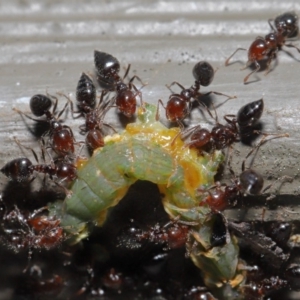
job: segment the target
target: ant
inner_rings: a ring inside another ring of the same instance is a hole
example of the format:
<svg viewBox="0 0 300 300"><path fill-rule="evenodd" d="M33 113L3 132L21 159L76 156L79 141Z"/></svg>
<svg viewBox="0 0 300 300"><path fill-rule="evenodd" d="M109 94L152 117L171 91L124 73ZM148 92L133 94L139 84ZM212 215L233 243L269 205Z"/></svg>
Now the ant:
<svg viewBox="0 0 300 300"><path fill-rule="evenodd" d="M37 122L45 122L50 124L50 130L43 135L49 134L49 141L50 147L56 154L64 156L71 153L74 154L74 149L75 139L72 131L70 127L66 125L62 125L59 120L59 118L63 113L67 107L68 103L66 103L64 107L60 112L56 118L55 115L56 110L58 101L56 97L52 112L49 111L53 103L50 98L42 94L38 94L31 97L30 102L30 110L35 116L40 117L44 115L46 116L46 120L33 118L15 108L13 109L20 114L25 116L30 119Z"/></svg>
<svg viewBox="0 0 300 300"><path fill-rule="evenodd" d="M63 181L70 182L77 178L77 169L75 165L65 159L59 158L55 160L51 159L51 164L39 164L33 165L29 158L23 157L14 159L7 163L2 167L0 171L7 177L11 180L19 182L34 181L35 177L30 178L34 172L48 174L51 180L53 180L55 184L63 188L67 195L69 192L62 184ZM39 162L37 155L33 149L29 148L32 152L34 156L36 161ZM59 182L54 181L54 177L59 178ZM15 139L19 146L21 146L20 142ZM44 159L44 151L42 148L42 155Z"/></svg>
<svg viewBox="0 0 300 300"><path fill-rule="evenodd" d="M201 193L206 192L209 194L200 202L200 207L206 204L214 211L222 211L235 201L238 195L259 195L270 189L273 184L269 185L263 189L264 184L264 180L261 174L250 168L245 168L246 161L251 155L255 151L257 152L260 147L265 143L273 139L284 137L288 137L288 134L280 134L266 140L267 135L263 137L259 143L253 148L250 151L246 156L242 163L241 170L239 177L237 177L229 164L229 171L234 177L233 183L230 185L226 185L223 189L221 184L217 181L216 185L207 190L201 188L197 191Z"/></svg>
<svg viewBox="0 0 300 300"><path fill-rule="evenodd" d="M157 224L151 228L147 231L143 231L136 236L141 240L147 239L151 242L157 243L166 243L169 249L175 249L183 247L186 243L189 237L191 225L192 226L199 224L195 222L189 222L180 220L178 216L172 220L163 226Z"/></svg>
<svg viewBox="0 0 300 300"><path fill-rule="evenodd" d="M111 107L108 102L103 104L103 99L107 92L103 90L98 104L95 108L96 102L96 92L95 87L92 81L86 74L82 73L77 86L76 92L77 106L78 106L80 115L84 115L85 119L85 124L80 126L80 133L83 134L87 133L86 138L86 144L92 151L100 147L104 147L104 138L101 130L102 126L107 126L115 131L113 127L108 124L103 122L103 118ZM76 113L73 108L73 102L66 95L62 94L70 103L72 115L74 119L74 113Z"/></svg>
<svg viewBox="0 0 300 300"><path fill-rule="evenodd" d="M37 216L43 211L47 210L47 207L43 207L34 211L31 215L27 212L21 212L16 205L9 213L5 212L2 222L2 234L3 234L8 247L17 252L23 249L29 248L28 260L31 260L32 249L44 249L49 250L58 247L64 239L63 229L60 225L60 221L54 217L43 215ZM26 272L27 266L23 272Z"/></svg>
<svg viewBox="0 0 300 300"><path fill-rule="evenodd" d="M216 124L210 132L207 128L202 128L198 125L182 133L182 137L185 138L186 136L191 134L190 142L186 143L186 146L191 147L201 148L209 144L214 149L220 150L231 145L236 142L239 142L242 134L243 134L255 125L257 124L260 119L263 112L264 106L263 98L249 103L240 108L237 115L225 115L224 118L227 123L226 125L220 124L216 115ZM209 110L207 110L209 114L213 117Z"/></svg>
<svg viewBox="0 0 300 300"><path fill-rule="evenodd" d="M170 95L166 106L165 107L161 99L158 100L158 103L156 119L158 120L159 116L159 103L163 106L166 112L167 119L171 122L176 122L182 125L181 121L190 113L192 106L191 98L197 98L207 96L211 94L221 95L228 97L226 101L230 99L236 98L236 96L230 96L217 92L211 91L207 93L203 94L199 92L201 86L208 86L212 81L214 77L214 71L212 67L208 62L204 61L200 61L194 66L193 71L193 75L195 79L195 83L191 87L186 89L179 83L175 81L168 86L169 90L175 84L181 88L182 90L180 94L176 94L174 93Z"/></svg>
<svg viewBox="0 0 300 300"><path fill-rule="evenodd" d="M244 83L246 83L251 75L259 71L261 67L259 61L267 59L266 67L266 71L265 75L269 73L271 61L277 57L277 53L283 46L295 48L300 54L300 49L293 44L286 44L286 39L295 35L295 32L298 32L297 20L298 20L297 16L292 13L286 13L279 16L275 19L275 28L271 25L271 20L268 21L273 31L264 37L257 37L250 46L248 50L248 60L245 67L246 68L254 62L255 69L248 74L244 79ZM228 66L230 60L238 50L247 50L243 48L237 48L232 55L227 58L225 62L225 66Z"/></svg>
<svg viewBox="0 0 300 300"><path fill-rule="evenodd" d="M135 114L137 102L136 97L139 96L141 107L143 107L143 102L141 93L132 82L135 79L139 80L143 85L145 85L139 77L135 75L130 79L128 84L124 84L124 79L128 74L131 65L129 64L122 79L119 75L120 67L120 63L116 58L109 54L95 50L94 53L94 61L96 69L97 74L97 78L100 83L104 83L108 87L108 91L116 91L116 96L114 97L115 103L120 112L127 117L130 118Z"/></svg>

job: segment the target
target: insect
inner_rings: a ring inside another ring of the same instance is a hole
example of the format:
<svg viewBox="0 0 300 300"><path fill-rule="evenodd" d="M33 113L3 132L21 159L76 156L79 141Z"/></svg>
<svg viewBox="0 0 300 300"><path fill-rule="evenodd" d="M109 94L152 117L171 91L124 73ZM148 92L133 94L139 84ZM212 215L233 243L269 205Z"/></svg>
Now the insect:
<svg viewBox="0 0 300 300"><path fill-rule="evenodd" d="M220 150L231 145L236 142L240 141L243 134L249 135L250 130L254 125L258 123L262 114L264 106L263 99L262 99L249 103L240 108L237 115L225 115L224 118L227 123L228 124L224 125L219 123L216 116L216 124L210 132L208 129L197 126L182 132L181 136L184 138L189 135L191 135L190 142L186 142L186 146L199 148L200 149L209 144L212 149L216 149Z"/></svg>
<svg viewBox="0 0 300 300"><path fill-rule="evenodd" d="M257 37L250 46L248 50L248 60L245 67L246 68L252 64L255 64L255 69L248 74L244 79L244 83L246 83L251 75L259 71L261 67L259 61L266 60L266 74L269 72L270 68L271 61L277 57L277 53L283 46L295 48L300 54L300 49L293 44L287 44L286 39L290 37L295 35L298 30L297 21L298 19L296 15L291 13L287 13L279 16L275 19L275 29L269 20L269 23L273 31L264 37ZM234 56L237 51L247 49L241 48L237 48L232 55L227 58L225 62L226 67L229 63L230 59Z"/></svg>
<svg viewBox="0 0 300 300"><path fill-rule="evenodd" d="M204 61L200 61L194 66L193 71L193 75L195 79L195 83L189 88L185 88L179 83L175 81L171 83L171 85L166 87L170 88L172 85L178 85L182 90L180 94L171 94L167 103L165 107L161 99L158 102L158 108L160 103L165 109L167 119L171 122L178 122L181 126L181 121L190 113L192 105L191 98L198 99L200 97L207 96L213 93L213 94L226 96L228 100L237 97L233 96L229 96L218 92L211 91L204 94L199 92L201 86L208 86L212 81L214 77L214 71L212 66L208 62ZM158 118L158 112L157 114L157 120Z"/></svg>
<svg viewBox="0 0 300 300"><path fill-rule="evenodd" d="M130 79L128 84L124 84L124 79L127 75L130 68L130 64L128 67L123 78L119 76L120 67L120 63L116 58L109 54L95 50L94 55L94 59L98 81L106 86L108 90L116 92L115 100L115 104L119 110L122 114L129 118L135 114L137 102L137 96L139 97L141 105L143 108L142 93L135 87L136 86L132 83L134 79L137 79L144 85L139 77L135 75Z"/></svg>
<svg viewBox="0 0 300 300"><path fill-rule="evenodd" d="M266 136L262 138L260 142L253 148L249 152L246 156L242 163L240 176L236 176L229 163L229 170L234 178L232 184L223 186L218 182L211 188L206 191L201 188L200 187L199 191L202 196L202 201L200 202L200 206L204 205L208 205L212 210L217 211L221 211L229 206L234 204L237 200L239 195L258 195L263 193L269 189L273 184L269 185L263 189L264 184L264 180L262 175L250 167L249 168L245 168L246 161L251 155L255 150L257 152L260 147L265 143L270 140L283 137L288 137L287 133L281 135L277 135L266 140ZM203 195L207 195L204 198Z"/></svg>
<svg viewBox="0 0 300 300"><path fill-rule="evenodd" d="M162 200L164 208L171 218L178 218L184 222L191 222L195 223L191 230L193 239L189 251L191 257L196 266L202 269L205 264L204 278L209 287L222 290L229 284L233 289L244 281L244 275L237 268L239 263L238 254L238 247L235 240L229 235L224 245L213 247L210 240L212 233L212 221L206 218L210 211L210 207L197 205L201 199L196 193L200 185L209 186L214 182L214 175L223 159L221 151L199 155L196 150L183 147L183 142L179 139L172 143L173 138L180 132L179 128L168 129L155 119L157 107L145 103L145 109L140 108L137 122L128 124L124 132L105 138L105 146L96 150L93 155L83 167L78 169L78 177L74 182L72 188L72 196L59 203L49 204L50 214L59 217L71 243L75 243L87 236L92 225L102 225L106 218L107 210L118 203L124 196L131 185L138 180L145 180L155 183L164 196Z"/></svg>
<svg viewBox="0 0 300 300"><path fill-rule="evenodd" d="M53 149L55 153L61 156L65 156L69 154L74 154L74 149L75 139L72 131L70 127L66 125L62 125L59 120L59 118L63 113L67 107L68 102L64 107L59 113L57 117L55 117L56 108L57 108L58 99L56 98L53 108L52 113L50 110L52 103L51 99L47 96L40 94L38 94L31 97L30 102L30 107L31 111L35 116L40 117L44 115L46 116L46 120L33 118L15 108L14 110L32 120L39 122L47 122L50 126L50 130L43 135L49 135L49 148Z"/></svg>
<svg viewBox="0 0 300 300"><path fill-rule="evenodd" d="M60 225L60 221L54 217L50 217L45 215L38 215L43 211L47 209L46 207L41 208L30 214L26 212L21 212L16 205L15 208L4 215L2 222L2 231L4 232L5 244L10 248L17 252L23 249L29 249L29 259L31 258L31 249L46 249L48 250L57 247L63 241L64 237L63 229Z"/></svg>

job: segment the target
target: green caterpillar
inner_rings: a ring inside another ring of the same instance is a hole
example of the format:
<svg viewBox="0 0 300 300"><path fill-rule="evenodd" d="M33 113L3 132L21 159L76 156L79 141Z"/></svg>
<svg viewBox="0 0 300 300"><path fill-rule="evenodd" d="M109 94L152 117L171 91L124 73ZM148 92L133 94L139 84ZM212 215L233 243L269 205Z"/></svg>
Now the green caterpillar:
<svg viewBox="0 0 300 300"><path fill-rule="evenodd" d="M221 247L210 247L210 241L212 222L208 217L211 208L198 205L202 198L196 192L198 187L205 188L214 185L214 176L223 159L221 151L216 151L211 154L199 154L196 150L185 147L183 141L179 138L174 139L179 133L180 128L173 128L169 129L155 119L156 111L156 106L145 103L145 107L139 109L137 121L128 125L122 133L106 137L104 147L96 150L91 158L78 169L78 177L71 186L72 195L62 203L57 203L50 207L51 214L61 215L61 224L73 242L77 242L84 238L88 235L90 224L101 226L105 220L109 208L115 206L124 196L132 184L138 180L145 180L155 183L164 196L162 200L165 209L172 219L177 217L181 220L194 222L196 224L191 231L191 257L194 262L202 271L207 286L219 289L225 298L232 299L224 295L225 287L230 290L230 297L232 297L232 288L241 284L244 280L244 276L237 271L239 250L234 238L230 237L226 244Z"/></svg>

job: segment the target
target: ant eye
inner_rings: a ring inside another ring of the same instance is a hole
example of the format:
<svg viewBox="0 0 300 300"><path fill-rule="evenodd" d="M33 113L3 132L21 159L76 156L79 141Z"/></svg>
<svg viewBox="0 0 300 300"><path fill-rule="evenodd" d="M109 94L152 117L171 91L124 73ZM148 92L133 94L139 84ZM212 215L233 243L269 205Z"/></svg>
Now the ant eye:
<svg viewBox="0 0 300 300"><path fill-rule="evenodd" d="M193 71L193 75L196 81L199 81L200 85L205 86L209 86L212 81L214 77L214 70L213 68L208 62L204 61L200 61L194 66Z"/></svg>

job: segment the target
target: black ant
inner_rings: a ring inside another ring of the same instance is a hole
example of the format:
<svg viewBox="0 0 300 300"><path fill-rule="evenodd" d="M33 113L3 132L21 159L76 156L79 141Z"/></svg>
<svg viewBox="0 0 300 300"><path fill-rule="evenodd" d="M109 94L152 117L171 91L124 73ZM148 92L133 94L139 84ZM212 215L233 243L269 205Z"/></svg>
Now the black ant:
<svg viewBox="0 0 300 300"><path fill-rule="evenodd" d="M137 101L135 97L139 96L141 105L143 107L142 95L140 91L136 88L134 84L132 83L134 79L137 79L144 85L140 78L135 75L130 79L128 84L124 84L124 79L128 74L130 68L130 64L128 67L122 79L119 75L120 67L120 63L116 58L109 54L95 50L94 53L94 61L96 69L97 74L97 78L100 83L104 83L108 88L109 91L116 91L115 104L119 110L124 115L129 118L133 116L136 110Z"/></svg>
<svg viewBox="0 0 300 300"><path fill-rule="evenodd" d="M182 90L180 94L171 94L168 101L165 107L161 99L158 101L157 116L156 118L159 119L158 115L159 103L164 107L166 111L166 115L167 119L171 122L176 122L180 124L183 119L190 113L192 106L191 98L197 98L207 96L211 94L221 95L228 97L226 101L237 97L233 96L229 96L218 92L211 91L207 93L203 94L199 92L201 86L208 86L212 81L214 77L214 71L212 67L208 62L204 61L200 61L194 66L193 71L193 75L195 79L195 83L191 87L186 89L179 83L175 81L171 83L168 87L169 88L175 84L179 86Z"/></svg>
<svg viewBox="0 0 300 300"><path fill-rule="evenodd" d="M239 109L237 115L225 115L224 118L227 123L228 124L224 125L219 123L216 115L216 124L211 131L205 128L201 128L199 125L187 130L184 132L182 132L182 137L184 137L191 134L190 142L186 143L186 146L199 148L200 149L208 144L214 149L220 150L231 145L236 142L239 142L242 134L246 132L249 133L249 129L256 125L260 119L263 112L264 104L263 99L262 99L248 103ZM213 117L209 111L207 110L209 114Z"/></svg>
<svg viewBox="0 0 300 300"><path fill-rule="evenodd" d="M297 21L298 19L296 15L291 13L287 13L279 16L275 19L275 28L271 25L271 20L268 21L273 31L264 37L257 37L254 41L250 46L248 52L248 60L245 67L246 68L254 62L255 69L248 74L244 79L244 83L246 83L251 75L259 71L261 66L260 66L259 62L267 58L266 69L267 69L266 74L269 72L271 61L277 57L277 53L283 46L295 48L300 54L300 49L293 44L286 44L286 39L290 37L295 35L295 32L298 32L298 28ZM225 62L226 67L229 63L230 59L234 56L237 51L247 49L241 48L237 48L231 56L227 58Z"/></svg>
<svg viewBox="0 0 300 300"><path fill-rule="evenodd" d="M42 94L38 94L31 97L30 102L30 107L31 111L35 116L39 117L45 115L47 120L33 118L15 108L13 109L19 113L26 116L28 118L37 122L45 122L50 124L50 130L43 135L49 134L49 146L56 154L64 156L74 152L74 148L75 140L73 133L70 127L66 125L62 125L59 120L59 118L63 113L67 107L68 102L60 112L56 118L55 115L56 110L58 101L56 97L52 112L49 111L53 103L50 98Z"/></svg>

